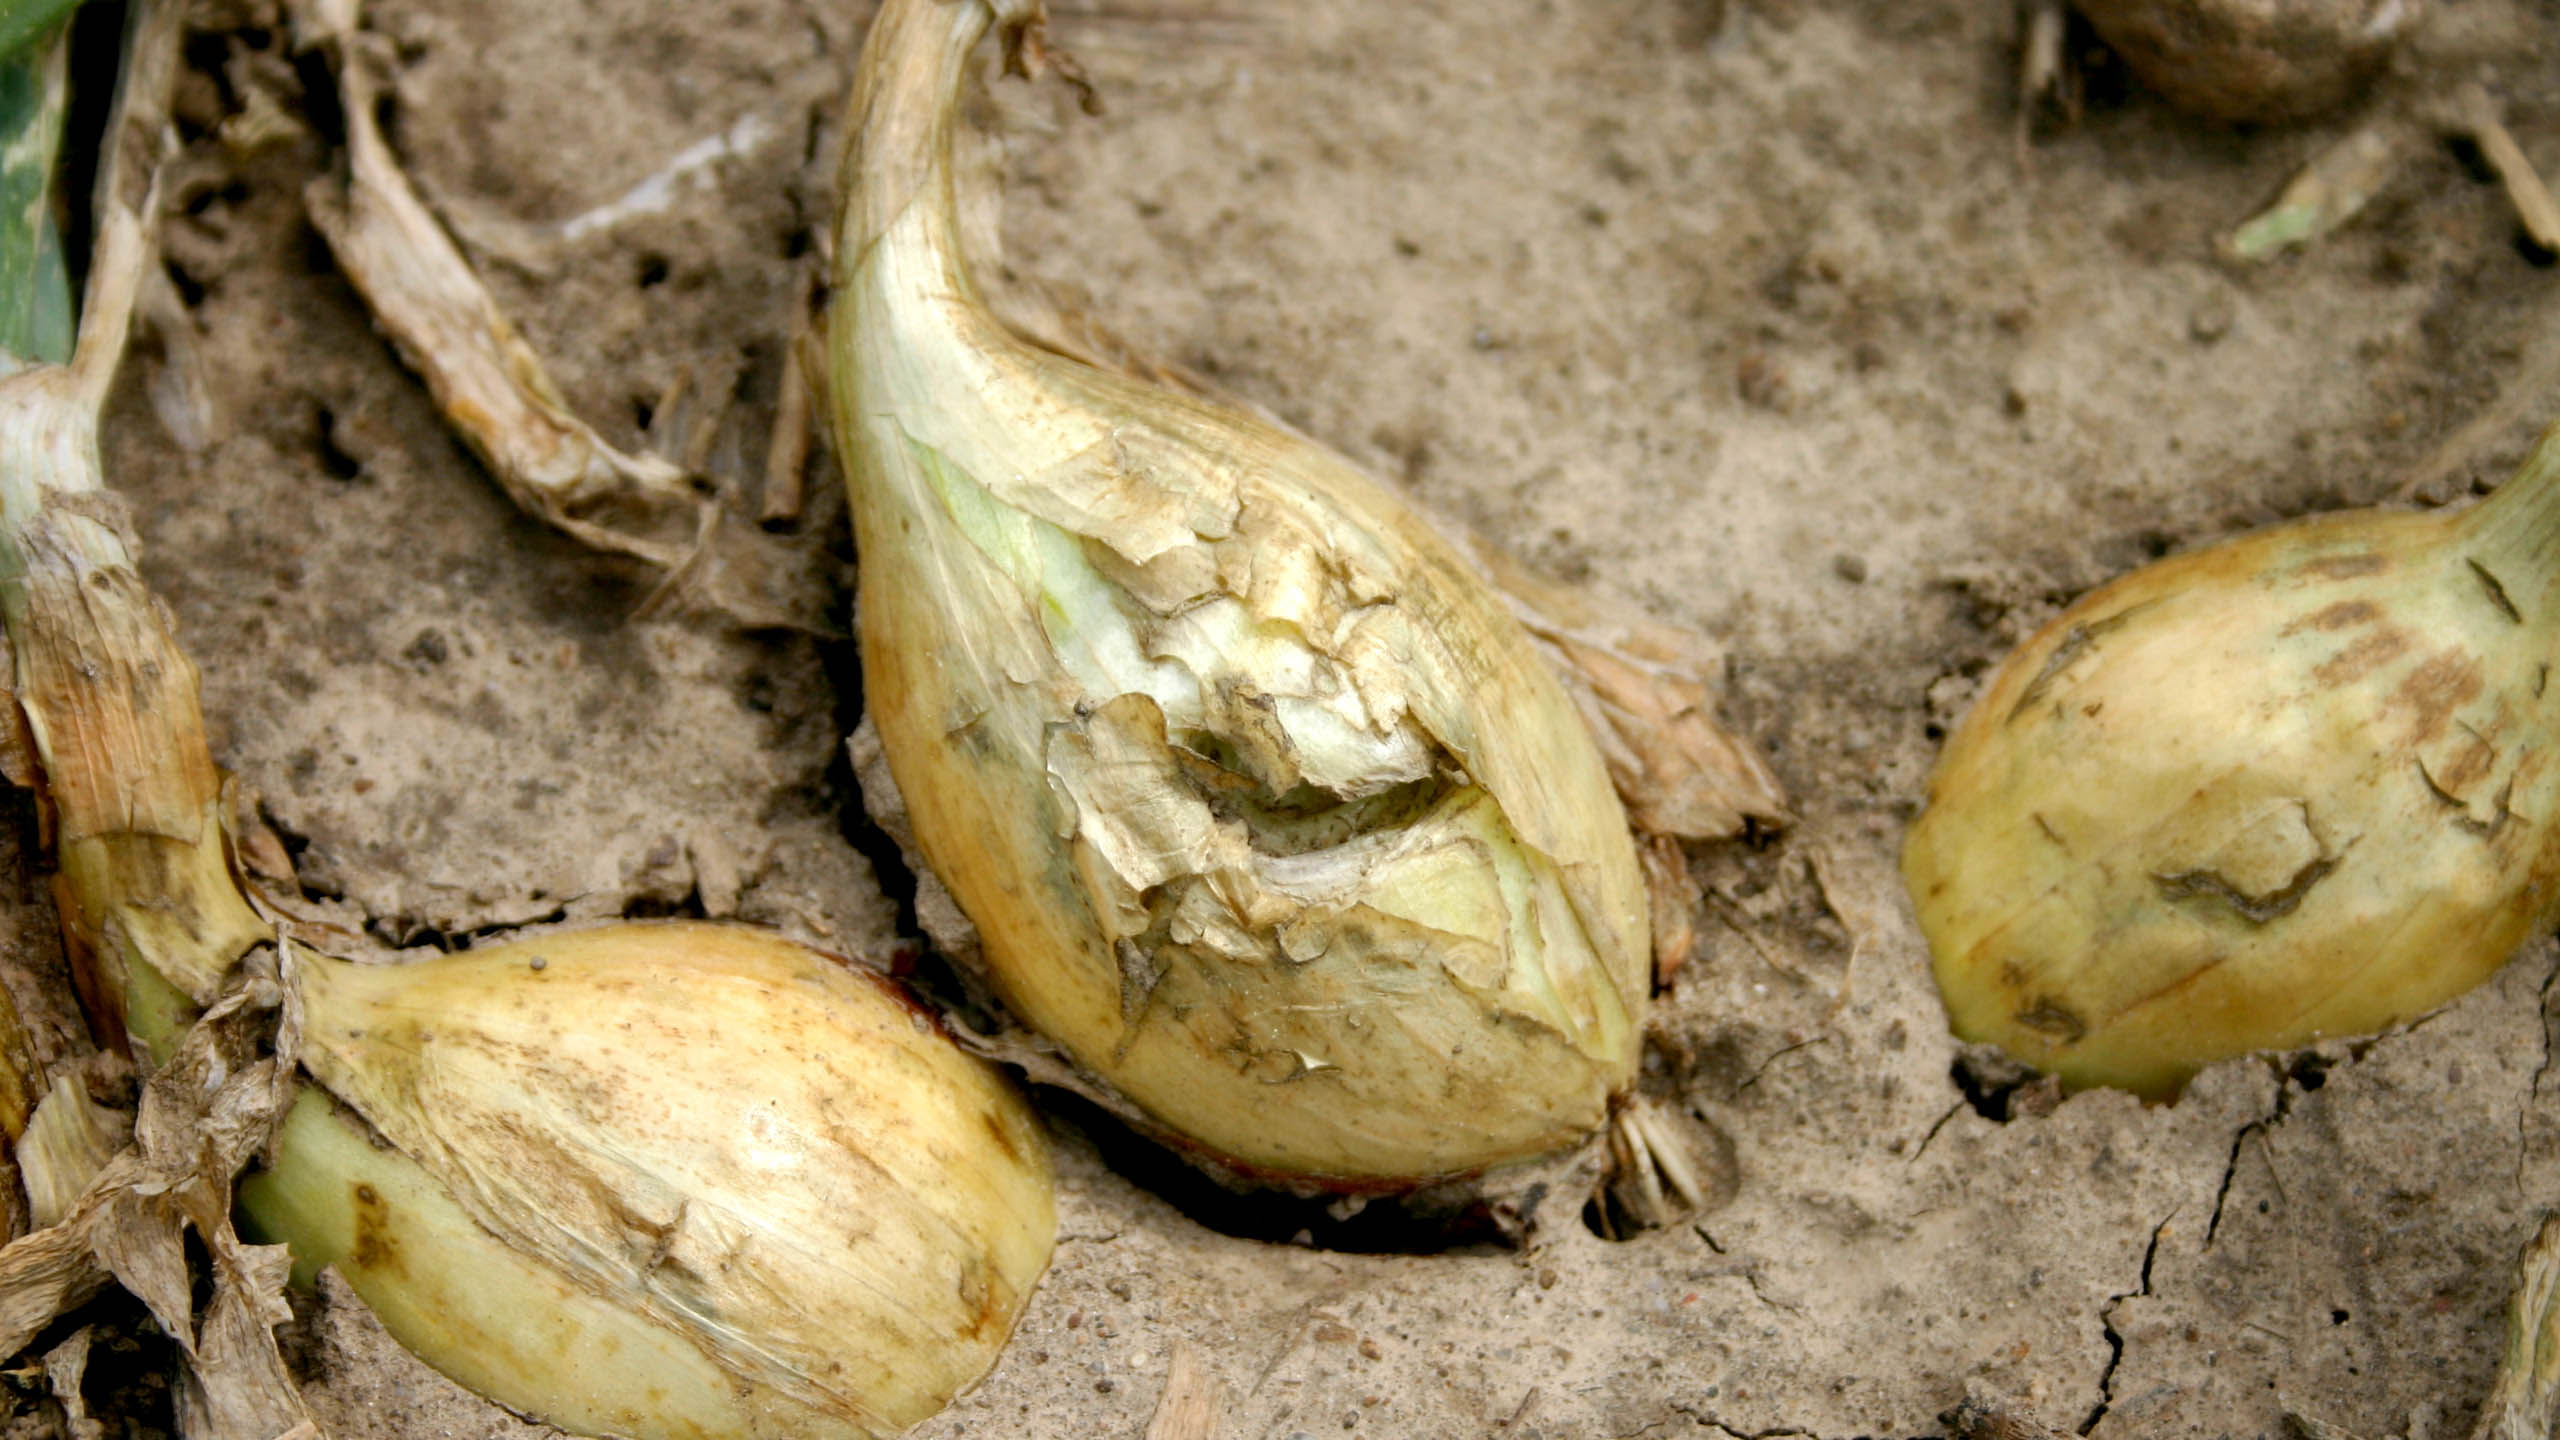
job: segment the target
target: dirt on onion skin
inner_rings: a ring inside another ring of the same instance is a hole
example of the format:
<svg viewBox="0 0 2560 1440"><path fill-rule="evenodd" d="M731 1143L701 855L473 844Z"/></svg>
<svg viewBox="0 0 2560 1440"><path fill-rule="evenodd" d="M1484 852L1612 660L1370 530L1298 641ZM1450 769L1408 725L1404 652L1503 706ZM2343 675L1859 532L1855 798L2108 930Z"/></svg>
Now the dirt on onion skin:
<svg viewBox="0 0 2560 1440"><path fill-rule="evenodd" d="M2504 197L2444 151L2417 154L2348 229L2262 270L2224 269L2211 246L2357 116L2255 133L2193 122L2141 92L2101 96L2083 126L2016 151L2008 6L1839 0L1105 5L1059 0L1054 30L1106 101L1093 118L1064 86L998 83L971 112L998 132L1011 270L1079 298L1136 346L1263 405L1549 569L1729 644L1729 718L1762 741L1804 814L1782 837L1694 848L1704 947L1658 1005L1645 1082L1731 1141L1740 1187L1709 1219L1612 1244L1585 1227L1580 1196L1547 1196L1529 1249L1367 1254L1278 1243L1050 1105L1062 1174L1059 1256L997 1371L920 1436L1139 1434L1183 1341L1215 1381L1223 1435L1927 1435L1975 1379L2050 1427L2102 1437L2277 1434L2286 1397L2359 1434L2464 1428L2492 1366L2514 1253L2560 1190L2560 1113L2544 1095L2549 943L2410 1031L2296 1062L2219 1065L2171 1107L2102 1092L2017 1106L1959 1069L1893 863L1942 733L1992 662L2074 594L2151 556L2281 517L2378 500L2432 464L2450 493L2503 476L2549 414L2542 398L2446 466L2436 447L2552 361L2555 277L2519 253ZM204 671L215 744L301 867L311 911L391 943L437 943L549 916L726 912L881 960L898 950L903 881L859 816L840 746L860 708L843 639L633 615L652 581L519 518L443 429L307 226L301 188L332 161L320 125L229 156L171 229L169 254L200 331L213 438L184 454L151 402L162 351L141 345L109 419L108 474L135 500L147 571ZM833 114L862 28L859 6L379 0L371 18L397 52L394 140L582 414L630 445L678 375L726 403L708 455L751 516L801 267L827 214ZM340 1294L313 1300L295 1346L332 1433L352 1439L518 1429L379 1342ZM2440 5L2397 62L2420 93L2488 69L2527 153L2560 158L2560 89L2528 59L2560 43L2560 17L2517 0ZM192 49L197 128L262 84L303 114L299 83L272 27ZM808 613L842 627L843 503L822 465L806 512ZM720 135L731 150L651 195L649 177Z"/></svg>

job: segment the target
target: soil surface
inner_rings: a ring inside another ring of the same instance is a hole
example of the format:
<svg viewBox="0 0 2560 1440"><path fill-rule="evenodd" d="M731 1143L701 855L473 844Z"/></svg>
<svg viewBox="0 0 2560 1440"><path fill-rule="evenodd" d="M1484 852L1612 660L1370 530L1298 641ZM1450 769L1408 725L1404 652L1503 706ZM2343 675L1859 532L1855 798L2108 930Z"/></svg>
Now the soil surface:
<svg viewBox="0 0 2560 1440"><path fill-rule="evenodd" d="M2086 117L2020 138L2010 9L1968 0L1055 1L1055 29L1105 103L1088 116L1065 85L994 80L971 110L1000 184L1009 278L1069 299L1150 354L1270 410L1539 565L1727 645L1727 719L1766 748L1800 813L1778 834L1691 847L1704 949L1658 1002L1644 1083L1720 1135L1735 1179L1694 1222L1612 1241L1573 1194L1545 1195L1523 1248L1215 1190L1075 1101L1041 1091L1063 1176L1057 1259L997 1370L922 1436L1140 1436L1180 1352L1212 1379L1218 1436L1934 1436L1973 1380L2054 1429L2102 1437L2277 1436L2288 1404L2369 1437L2463 1432L2493 1370L2515 1253L2560 1190L2560 1102L2546 1093L2555 951L2541 942L2469 998L2381 1040L2214 1068L2175 1106L2014 1087L1950 1039L1895 863L1939 741L1991 663L2073 595L2146 559L2283 517L2404 497L2440 504L2501 477L2560 404L2560 298L2499 189L2422 125L2374 204L2338 234L2254 269L2218 261L2215 242L2358 122L2420 115L2462 80L2486 79L2528 155L2560 174L2560 11L2519 0L2445 0L2360 109L2291 128L2241 130L2183 118L2091 53ZM655 577L558 537L515 511L445 428L309 225L302 192L335 163L336 114L281 28L246 5L243 30L196 40L180 109L209 173L167 238L195 345L141 344L112 413L107 473L135 502L147 571L202 665L218 753L297 864L308 911L384 946L454 945L505 927L629 913L733 915L933 978L897 852L865 819L842 742L860 715L841 482L820 450L796 524L799 629L740 630L713 613L643 609ZM377 0L368 17L396 54L393 142L579 410L618 443L694 452L754 525L795 306L830 210L834 119L868 12L850 4ZM337 1290L309 1303L293 1349L340 1437L498 1436L526 1429L408 1360ZM257 94L284 101L266 124L209 135Z"/></svg>

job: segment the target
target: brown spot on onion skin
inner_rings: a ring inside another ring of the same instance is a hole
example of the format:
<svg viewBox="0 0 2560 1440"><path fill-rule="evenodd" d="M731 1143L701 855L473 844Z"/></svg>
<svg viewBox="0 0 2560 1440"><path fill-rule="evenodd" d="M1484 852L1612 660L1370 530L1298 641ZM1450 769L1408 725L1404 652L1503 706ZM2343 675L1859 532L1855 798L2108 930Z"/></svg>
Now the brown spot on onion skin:
<svg viewBox="0 0 2560 1440"><path fill-rule="evenodd" d="M990 1111L981 1113L981 1122L995 1143L1008 1158L1018 1162L1022 1160L1021 1152L1002 1117Z"/></svg>
<svg viewBox="0 0 2560 1440"><path fill-rule="evenodd" d="M2483 679L2478 659L2461 650L2449 648L2412 669L2388 699L2386 710L2407 710L2411 717L2400 741L2407 745L2424 745L2441 735L2457 710L2482 693Z"/></svg>
<svg viewBox="0 0 2560 1440"><path fill-rule="evenodd" d="M973 1266L962 1273L959 1282L959 1298L971 1314L964 1334L973 1339L1004 1333L996 1327L1010 1328L1011 1317L1005 1294L992 1276Z"/></svg>
<svg viewBox="0 0 2560 1440"><path fill-rule="evenodd" d="M2450 763L2437 772L2429 773L2423 761L2419 764L2429 786L2449 796L2457 796L2475 781L2484 777L2495 768L2498 752L2485 738L2473 731L2470 741Z"/></svg>
<svg viewBox="0 0 2560 1440"><path fill-rule="evenodd" d="M2087 1026L2077 1014L2049 997L2015 1015L2018 1023L2034 1030L2054 1036L2063 1046L2075 1043L2086 1034Z"/></svg>
<svg viewBox="0 0 2560 1440"><path fill-rule="evenodd" d="M2379 618L2381 614L2379 607L2369 600L2339 601L2285 627L2281 634L2292 635L2306 629L2333 632L2368 623Z"/></svg>
<svg viewBox="0 0 2560 1440"><path fill-rule="evenodd" d="M352 1187L351 1198L354 1209L354 1238L350 1258L353 1265L366 1271L404 1273L405 1266L393 1235L389 1205L372 1185L360 1183Z"/></svg>
<svg viewBox="0 0 2560 1440"><path fill-rule="evenodd" d="M2325 687L2338 688L2351 684L2405 652L2409 645L2409 636L2398 628L2385 626L2360 636L2313 671L2314 679Z"/></svg>

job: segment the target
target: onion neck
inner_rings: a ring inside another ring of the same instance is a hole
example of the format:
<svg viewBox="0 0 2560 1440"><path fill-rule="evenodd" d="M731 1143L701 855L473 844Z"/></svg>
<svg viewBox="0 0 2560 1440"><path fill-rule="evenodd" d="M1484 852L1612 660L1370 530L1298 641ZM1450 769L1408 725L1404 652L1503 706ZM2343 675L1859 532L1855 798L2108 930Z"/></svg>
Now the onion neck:
<svg viewBox="0 0 2560 1440"><path fill-rule="evenodd" d="M198 676L133 563L120 505L102 487L97 447L97 399L121 341L122 315L85 331L74 366L34 366L0 380L0 624L9 638L11 694L38 760L57 860L56 897L76 965L95 971L95 1000L157 1059L165 1056L195 1004L209 1000L239 957L270 934L241 893L228 865L222 780L204 733Z"/></svg>
<svg viewBox="0 0 2560 1440"><path fill-rule="evenodd" d="M864 46L850 109L855 129L841 180L845 199L837 237L836 263L839 285L848 284L861 272L870 253L913 211L926 249L935 259L954 297L975 305L977 297L961 261L951 135L969 57L996 17L990 0L886 0L875 18Z"/></svg>
<svg viewBox="0 0 2560 1440"><path fill-rule="evenodd" d="M2560 423L2546 430L2513 477L2456 521L2457 543L2474 566L2495 579L2518 619L2526 625L2548 629L2560 628Z"/></svg>

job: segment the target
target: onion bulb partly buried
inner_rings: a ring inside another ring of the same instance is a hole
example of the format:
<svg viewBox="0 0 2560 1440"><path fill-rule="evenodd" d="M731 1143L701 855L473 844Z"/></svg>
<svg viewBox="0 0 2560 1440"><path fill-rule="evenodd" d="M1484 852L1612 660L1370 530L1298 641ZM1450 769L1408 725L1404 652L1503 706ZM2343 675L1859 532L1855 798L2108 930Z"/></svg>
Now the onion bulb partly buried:
<svg viewBox="0 0 2560 1440"><path fill-rule="evenodd" d="M2478 983L2560 912L2560 693L2551 685L2560 609L2560 430L2553 431L2505 488L2464 513L2356 512L2289 524L2151 565L2084 596L2005 661L1947 745L1905 852L1904 870L1955 1031L2078 1085L2109 1085L2164 1097L2217 1058L2368 1032L2418 1016Z"/></svg>
<svg viewBox="0 0 2560 1440"><path fill-rule="evenodd" d="M363 966L306 958L294 980L306 1015L300 1059L316 1081L289 1112L272 1165L243 1182L242 1210L269 1238L290 1242L300 1276L332 1264L408 1349L481 1395L573 1431L668 1440L886 1436L933 1413L990 1368L1047 1261L1054 1237L1052 1185L1039 1126L1008 1088L884 982L761 931L697 924L624 924L521 941L411 965Z"/></svg>
<svg viewBox="0 0 2560 1440"><path fill-rule="evenodd" d="M857 83L831 318L833 422L849 470L860 561L859 621L868 702L921 853L981 933L986 974L1013 1011L1177 1140L1244 1171L1337 1189L1386 1191L1542 1154L1593 1132L1634 1072L1648 987L1646 898L1625 817L1585 724L1501 599L1412 509L1327 449L1269 422L1092 367L1022 340L990 316L962 263L950 137L971 50L999 20L1017 57L1035 53L1037 6L1014 0L887 0L874 22Z"/></svg>
<svg viewBox="0 0 2560 1440"><path fill-rule="evenodd" d="M2308 117L2360 98L2398 46L2424 19L2426 0L2074 0L2093 27L2149 87L2188 112L2228 122L2278 122Z"/></svg>

